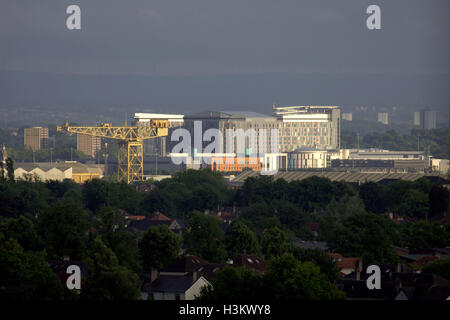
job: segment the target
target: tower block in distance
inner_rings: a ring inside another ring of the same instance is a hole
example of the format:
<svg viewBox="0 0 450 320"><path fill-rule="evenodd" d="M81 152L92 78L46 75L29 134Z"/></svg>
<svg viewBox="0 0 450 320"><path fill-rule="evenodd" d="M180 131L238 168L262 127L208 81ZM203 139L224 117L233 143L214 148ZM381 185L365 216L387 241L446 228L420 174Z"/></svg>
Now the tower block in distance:
<svg viewBox="0 0 450 320"><path fill-rule="evenodd" d="M65 125L56 127L58 132L64 131L73 134L73 133L119 140L118 163L118 180L130 183L143 180L143 140L164 136L168 136L168 131L169 121L164 119L158 119L143 123L137 122L136 126L113 126L107 123L96 127L86 126L70 126L67 122Z"/></svg>

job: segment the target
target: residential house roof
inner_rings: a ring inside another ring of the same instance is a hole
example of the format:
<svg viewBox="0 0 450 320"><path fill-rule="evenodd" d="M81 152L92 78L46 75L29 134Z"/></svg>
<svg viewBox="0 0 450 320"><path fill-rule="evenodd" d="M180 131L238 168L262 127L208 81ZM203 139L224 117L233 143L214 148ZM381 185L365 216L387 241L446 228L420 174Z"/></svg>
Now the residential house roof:
<svg viewBox="0 0 450 320"><path fill-rule="evenodd" d="M448 286L435 286L429 289L421 298L421 300L450 300L450 286L446 285Z"/></svg>
<svg viewBox="0 0 450 320"><path fill-rule="evenodd" d="M368 290L366 286L366 279L370 276L363 271L360 275L360 279L356 281L355 273L350 274L346 278L337 280L338 288L346 292L348 299L391 299L400 300L445 299L449 298L447 294L450 287L450 282L443 278L434 274L415 273L406 266L391 264L380 265L381 277L381 290ZM404 272L395 272L400 269ZM403 268L398 268L400 266Z"/></svg>
<svg viewBox="0 0 450 320"><path fill-rule="evenodd" d="M342 254L336 253L329 253L329 254L336 263L337 266L341 269L356 269L357 265L357 263L362 260L361 259L357 257L352 257L346 258L341 255Z"/></svg>
<svg viewBox="0 0 450 320"><path fill-rule="evenodd" d="M157 221L171 221L173 220L163 214L159 212L157 212L147 218L150 220Z"/></svg>
<svg viewBox="0 0 450 320"><path fill-rule="evenodd" d="M450 255L450 247L445 247L447 248L427 248L418 250L414 250L416 251L410 253L414 254L429 254L427 255L435 254L433 255L439 254Z"/></svg>
<svg viewBox="0 0 450 320"><path fill-rule="evenodd" d="M450 281L443 278L434 274L424 273L398 273L394 275L399 279L402 284L403 288L409 287L414 288L414 292L411 298L415 300L422 299L429 290L434 287L438 287L442 286L446 287L450 286Z"/></svg>
<svg viewBox="0 0 450 320"><path fill-rule="evenodd" d="M435 256L425 256L415 261L414 263L421 266L425 266L431 262L436 261L434 260L439 260L439 257Z"/></svg>
<svg viewBox="0 0 450 320"><path fill-rule="evenodd" d="M406 255L401 255L400 257L408 261L415 262L425 257L434 257L434 256L427 254L408 254ZM450 254L441 254L440 257L442 259L446 259L450 258Z"/></svg>
<svg viewBox="0 0 450 320"><path fill-rule="evenodd" d="M154 282L144 284L142 291L152 293L158 292L179 293L184 293L196 282L201 278L199 278L194 281L193 275L189 274L184 276L170 275L160 275Z"/></svg>
<svg viewBox="0 0 450 320"><path fill-rule="evenodd" d="M397 295L394 300L410 300L413 298L414 294L414 287L402 287Z"/></svg>
<svg viewBox="0 0 450 320"><path fill-rule="evenodd" d="M346 293L346 297L351 300L358 299L366 299L389 300L394 299L397 295L401 287L400 281L382 281L380 289L372 290L368 289L367 286L366 280L342 279L336 282L338 288Z"/></svg>
<svg viewBox="0 0 450 320"><path fill-rule="evenodd" d="M203 266L209 263L199 257L192 255L188 255L186 256L178 259L174 261L161 270L161 274L166 273L187 273L197 271Z"/></svg>
<svg viewBox="0 0 450 320"><path fill-rule="evenodd" d="M143 216L137 216L133 215L130 215L126 216L126 219L131 220L140 221L145 219L147 217Z"/></svg>
<svg viewBox="0 0 450 320"><path fill-rule="evenodd" d="M396 246L394 246L394 249L397 254L398 255L402 255L409 254L409 249Z"/></svg>
<svg viewBox="0 0 450 320"><path fill-rule="evenodd" d="M266 272L266 264L265 260L260 257L256 255L245 254L241 254L234 259L233 260L233 265L237 266L241 266L246 268L255 270L263 274Z"/></svg>
<svg viewBox="0 0 450 320"><path fill-rule="evenodd" d="M209 280L215 278L218 272L219 271L225 267L225 264L213 263L209 263L202 266L198 269L198 272L207 279Z"/></svg>

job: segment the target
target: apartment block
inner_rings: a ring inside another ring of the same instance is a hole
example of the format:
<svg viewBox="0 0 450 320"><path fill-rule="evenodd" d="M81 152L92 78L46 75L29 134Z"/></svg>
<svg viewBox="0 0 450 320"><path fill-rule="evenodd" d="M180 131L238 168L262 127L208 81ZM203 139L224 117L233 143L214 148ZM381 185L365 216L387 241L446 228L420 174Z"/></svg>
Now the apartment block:
<svg viewBox="0 0 450 320"><path fill-rule="evenodd" d="M388 117L388 113L386 112L382 112L378 113L378 122L380 122L386 125L388 125L389 122Z"/></svg>
<svg viewBox="0 0 450 320"><path fill-rule="evenodd" d="M24 131L24 144L25 148L29 148L35 151L48 148L48 143L49 137L48 132L48 128L38 127L33 127L31 128L25 128Z"/></svg>
<svg viewBox="0 0 450 320"><path fill-rule="evenodd" d="M101 150L101 137L100 137L78 134L77 137L77 149L87 155L93 158L97 157L97 153Z"/></svg>

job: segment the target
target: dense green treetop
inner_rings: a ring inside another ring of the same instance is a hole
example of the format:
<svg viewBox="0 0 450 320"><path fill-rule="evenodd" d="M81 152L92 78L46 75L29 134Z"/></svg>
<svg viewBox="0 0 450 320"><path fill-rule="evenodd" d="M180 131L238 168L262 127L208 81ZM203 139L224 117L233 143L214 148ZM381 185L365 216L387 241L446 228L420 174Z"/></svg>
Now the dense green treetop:
<svg viewBox="0 0 450 320"><path fill-rule="evenodd" d="M435 274L444 278L450 281L450 259L448 258L446 259L441 259L433 261L425 266L422 270L422 273L430 273Z"/></svg>
<svg viewBox="0 0 450 320"><path fill-rule="evenodd" d="M139 248L144 264L145 271L150 274L151 267L161 271L166 265L176 259L180 252L181 239L169 229L166 225L156 227L151 227L145 232L144 236L139 243Z"/></svg>
<svg viewBox="0 0 450 320"><path fill-rule="evenodd" d="M46 256L42 253L37 253L29 251L25 251L15 239L11 238L6 238L4 234L0 231L0 298L2 301L7 300L58 300L62 299L62 287L60 281L55 273L51 270L46 261Z"/></svg>
<svg viewBox="0 0 450 320"><path fill-rule="evenodd" d="M220 227L220 220L215 217L207 215L197 211L192 211L188 216L186 222L186 230L183 237L185 245L188 253L199 256L202 258L211 262L223 262L227 257L227 255L223 241L224 237L224 233Z"/></svg>
<svg viewBox="0 0 450 320"><path fill-rule="evenodd" d="M255 234L246 224L239 220L234 220L231 224L227 230L225 237L225 242L229 256L235 257L242 253L251 254L255 254L257 255L261 253L261 249L258 242Z"/></svg>

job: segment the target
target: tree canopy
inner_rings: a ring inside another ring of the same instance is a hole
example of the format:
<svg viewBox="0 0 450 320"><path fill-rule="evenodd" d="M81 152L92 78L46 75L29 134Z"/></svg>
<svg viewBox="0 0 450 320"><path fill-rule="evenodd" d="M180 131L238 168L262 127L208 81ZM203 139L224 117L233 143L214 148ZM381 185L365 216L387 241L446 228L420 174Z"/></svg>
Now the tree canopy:
<svg viewBox="0 0 450 320"><path fill-rule="evenodd" d="M226 258L227 254L223 241L224 237L224 233L220 227L220 220L215 217L206 215L197 211L193 211L187 216L186 229L184 236L184 241L188 253L199 256L204 259L213 262L222 262Z"/></svg>
<svg viewBox="0 0 450 320"><path fill-rule="evenodd" d="M143 238L139 243L139 247L143 260L145 268L149 273L152 267L153 268L160 270L174 259L176 259L180 251L181 239L170 230L166 225L163 225L158 227L150 227L145 233Z"/></svg>

